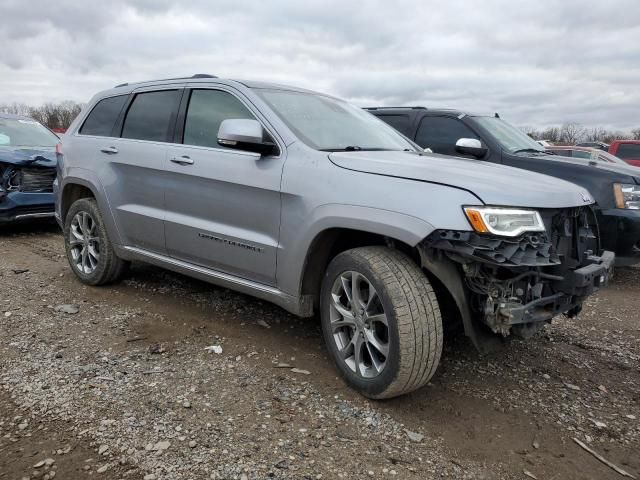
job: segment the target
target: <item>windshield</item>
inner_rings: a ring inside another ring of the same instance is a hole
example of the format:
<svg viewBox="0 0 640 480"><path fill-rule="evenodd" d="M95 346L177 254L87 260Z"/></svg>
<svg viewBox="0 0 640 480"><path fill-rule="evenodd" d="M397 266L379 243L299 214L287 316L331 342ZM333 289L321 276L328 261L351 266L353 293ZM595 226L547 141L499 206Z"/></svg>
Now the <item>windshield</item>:
<svg viewBox="0 0 640 480"><path fill-rule="evenodd" d="M486 130L498 141L503 148L513 153L520 151L537 151L544 153L544 148L537 142L520 130L499 118L495 117L474 117L475 121Z"/></svg>
<svg viewBox="0 0 640 480"><path fill-rule="evenodd" d="M282 90L260 89L255 92L267 103L300 140L312 148L325 151L358 150L416 150L415 146L392 128L369 113L346 102L318 94Z"/></svg>
<svg viewBox="0 0 640 480"><path fill-rule="evenodd" d="M0 146L25 147L53 147L58 143L59 138L46 128L36 121L27 119L14 119L0 118Z"/></svg>

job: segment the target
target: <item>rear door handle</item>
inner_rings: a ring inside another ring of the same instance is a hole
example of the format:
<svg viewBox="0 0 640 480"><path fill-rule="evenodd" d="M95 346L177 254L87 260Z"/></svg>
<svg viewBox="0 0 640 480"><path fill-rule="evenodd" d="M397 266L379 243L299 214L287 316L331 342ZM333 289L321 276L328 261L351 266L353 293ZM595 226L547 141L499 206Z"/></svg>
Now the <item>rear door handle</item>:
<svg viewBox="0 0 640 480"><path fill-rule="evenodd" d="M106 147L101 149L101 153L102 152L106 154L117 154L118 152L117 148L112 146L110 147Z"/></svg>
<svg viewBox="0 0 640 480"><path fill-rule="evenodd" d="M172 157L170 160L171 162L182 165L193 165L194 163L193 159L186 155L184 155L180 157Z"/></svg>

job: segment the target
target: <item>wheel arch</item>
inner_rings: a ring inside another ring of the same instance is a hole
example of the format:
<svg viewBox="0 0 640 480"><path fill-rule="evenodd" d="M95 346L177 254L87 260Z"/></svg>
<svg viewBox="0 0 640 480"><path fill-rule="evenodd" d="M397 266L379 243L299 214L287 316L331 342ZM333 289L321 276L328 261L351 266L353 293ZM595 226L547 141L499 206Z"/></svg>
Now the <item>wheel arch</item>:
<svg viewBox="0 0 640 480"><path fill-rule="evenodd" d="M387 245L404 252L414 259L419 265L419 254L415 246L434 229L430 224L418 218L395 212L371 208L346 205L328 205L321 209L323 214L309 228L307 237L295 243L299 250L294 254L289 253L279 265L288 265L290 260L301 267L294 280L291 268L283 268L280 277L285 285L289 282L295 286L291 290L301 297L301 303L305 305L303 316L312 316L318 305L319 294L323 276L330 261L338 254L349 249L366 246ZM314 213L317 218L319 212L315 210Z"/></svg>
<svg viewBox="0 0 640 480"><path fill-rule="evenodd" d="M63 223L69 210L69 209L74 202L82 198L96 198L96 194L89 184L83 180L79 179L74 179L66 182L65 183L61 191L60 200L60 216Z"/></svg>
<svg viewBox="0 0 640 480"><path fill-rule="evenodd" d="M102 187L97 178L91 178L94 172L88 172L82 169L77 169L71 174L65 176L56 199L57 205L57 210L62 226L64 226L67 213L71 205L77 200L81 198L94 198L96 202L108 233L114 244L120 245L120 236L113 215ZM89 174L89 178L85 178L85 173Z"/></svg>

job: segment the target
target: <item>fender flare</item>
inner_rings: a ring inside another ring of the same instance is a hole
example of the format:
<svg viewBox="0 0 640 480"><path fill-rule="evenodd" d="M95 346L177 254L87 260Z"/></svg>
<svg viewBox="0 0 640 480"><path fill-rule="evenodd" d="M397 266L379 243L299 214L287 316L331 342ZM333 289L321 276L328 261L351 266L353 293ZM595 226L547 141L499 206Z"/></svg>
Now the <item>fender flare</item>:
<svg viewBox="0 0 640 480"><path fill-rule="evenodd" d="M59 187L59 195L56 199L57 210L59 208L60 220L64 225L64 219L62 216L61 205L59 205L65 190L70 185L80 185L91 191L97 203L111 241L117 245L121 244L120 237L115 220L101 183L94 172L80 168L73 168L64 177L62 182Z"/></svg>

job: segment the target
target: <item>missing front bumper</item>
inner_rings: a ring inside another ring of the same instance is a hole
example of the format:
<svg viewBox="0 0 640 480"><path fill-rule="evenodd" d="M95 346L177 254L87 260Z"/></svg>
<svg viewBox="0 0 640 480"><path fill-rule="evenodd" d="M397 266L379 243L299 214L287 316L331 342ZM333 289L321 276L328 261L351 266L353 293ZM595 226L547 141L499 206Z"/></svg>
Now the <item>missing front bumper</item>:
<svg viewBox="0 0 640 480"><path fill-rule="evenodd" d="M523 325L549 321L556 316L563 314L572 317L579 313L584 299L607 285L612 275L615 256L612 252L605 251L600 257L592 256L588 258L592 263L572 271L567 271L564 276L543 280L549 283L541 289L552 293L542 296L523 304L515 298L511 301L495 300L488 295L485 304L483 322L489 326L494 333L500 333L504 335L529 331Z"/></svg>
<svg viewBox="0 0 640 480"><path fill-rule="evenodd" d="M525 234L516 238L507 238L469 232L436 230L420 246L423 266L435 275L446 285L462 315L468 335L475 335L473 323L486 325L493 333L505 336L512 334L528 336L546 322L559 315L575 316L581 309L585 299L608 283L615 260L614 253L600 250L599 241L592 228L595 218L589 209L576 208L541 212L547 229L545 233ZM450 262L445 279L438 271L440 266ZM460 276L460 283L451 278L456 270Z"/></svg>

